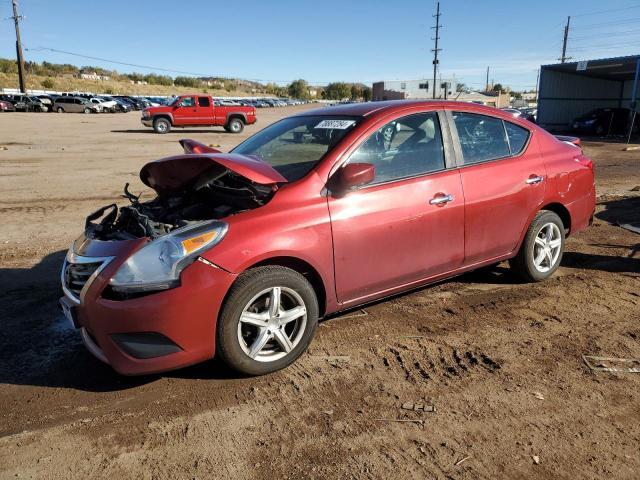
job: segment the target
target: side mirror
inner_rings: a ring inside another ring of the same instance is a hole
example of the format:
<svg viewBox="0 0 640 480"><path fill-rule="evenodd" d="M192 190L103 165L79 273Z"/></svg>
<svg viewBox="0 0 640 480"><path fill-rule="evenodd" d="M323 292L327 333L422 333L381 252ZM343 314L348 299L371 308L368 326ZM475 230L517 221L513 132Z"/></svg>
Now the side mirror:
<svg viewBox="0 0 640 480"><path fill-rule="evenodd" d="M332 179L331 188L336 193L343 194L350 190L367 184L373 181L375 177L375 165L368 163L351 163L353 164L348 164L336 173Z"/></svg>

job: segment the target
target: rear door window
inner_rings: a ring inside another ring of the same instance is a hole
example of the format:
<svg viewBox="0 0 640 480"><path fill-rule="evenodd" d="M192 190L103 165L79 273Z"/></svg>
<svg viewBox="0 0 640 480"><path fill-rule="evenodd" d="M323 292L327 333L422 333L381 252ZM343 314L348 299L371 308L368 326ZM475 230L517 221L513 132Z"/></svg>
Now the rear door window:
<svg viewBox="0 0 640 480"><path fill-rule="evenodd" d="M457 130L465 165L479 163L506 157L511 155L509 144L503 123L501 119L489 116L471 113L453 112L453 118Z"/></svg>
<svg viewBox="0 0 640 480"><path fill-rule="evenodd" d="M198 103L200 107L210 107L210 101L208 97L198 97Z"/></svg>

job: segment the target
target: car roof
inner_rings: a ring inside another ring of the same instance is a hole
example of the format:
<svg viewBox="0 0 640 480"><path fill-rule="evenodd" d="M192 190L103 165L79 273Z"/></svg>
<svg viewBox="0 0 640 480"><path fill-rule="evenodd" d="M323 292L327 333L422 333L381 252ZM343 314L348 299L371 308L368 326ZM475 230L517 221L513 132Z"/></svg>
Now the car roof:
<svg viewBox="0 0 640 480"><path fill-rule="evenodd" d="M473 110L490 114L494 114L502 111L493 107L458 101L432 100L393 100L391 101L380 101L357 103L342 104L310 110L298 114L295 116L328 115L361 116L366 117L374 114L391 113L398 110L403 110L410 107L421 106L435 108L460 108L461 105L473 107Z"/></svg>

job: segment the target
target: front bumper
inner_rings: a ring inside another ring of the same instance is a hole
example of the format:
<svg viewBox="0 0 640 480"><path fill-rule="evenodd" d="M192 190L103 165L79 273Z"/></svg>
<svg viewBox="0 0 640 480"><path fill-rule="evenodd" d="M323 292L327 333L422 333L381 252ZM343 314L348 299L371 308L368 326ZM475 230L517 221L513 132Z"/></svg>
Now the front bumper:
<svg viewBox="0 0 640 480"><path fill-rule="evenodd" d="M66 287L64 301L73 304L73 317L80 330L83 342L90 352L99 359L110 365L118 372L125 375L135 375L155 373L179 368L212 358L215 353L215 336L218 314L226 293L237 276L203 262L196 261L182 272L180 287L126 300L111 300L102 295L110 279L120 266L138 247L132 246L111 260L83 288L78 299ZM71 253L68 258L78 259L77 254Z"/></svg>
<svg viewBox="0 0 640 480"><path fill-rule="evenodd" d="M144 126L148 127L152 127L152 121L151 117L147 118L142 117L141 120L141 122Z"/></svg>

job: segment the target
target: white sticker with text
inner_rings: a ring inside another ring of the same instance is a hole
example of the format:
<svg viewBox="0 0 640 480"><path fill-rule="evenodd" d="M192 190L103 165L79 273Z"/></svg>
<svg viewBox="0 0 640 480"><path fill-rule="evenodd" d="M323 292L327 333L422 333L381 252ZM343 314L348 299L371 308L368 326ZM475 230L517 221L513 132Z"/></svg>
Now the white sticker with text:
<svg viewBox="0 0 640 480"><path fill-rule="evenodd" d="M314 127L317 129L347 129L355 123L355 120L335 119L331 120L324 120Z"/></svg>

